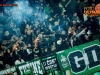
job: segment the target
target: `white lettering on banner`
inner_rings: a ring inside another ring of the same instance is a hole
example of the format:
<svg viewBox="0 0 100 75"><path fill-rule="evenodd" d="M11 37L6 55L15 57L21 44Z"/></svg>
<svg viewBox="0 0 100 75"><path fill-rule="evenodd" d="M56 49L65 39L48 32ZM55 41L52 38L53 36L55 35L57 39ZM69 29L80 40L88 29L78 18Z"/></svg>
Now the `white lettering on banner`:
<svg viewBox="0 0 100 75"><path fill-rule="evenodd" d="M77 68L81 67L80 66L80 64L78 63L80 60L84 60L86 65L90 64L89 63L89 61L86 53L84 53L83 56L84 57L78 58L78 56L76 56L74 57Z"/></svg>
<svg viewBox="0 0 100 75"><path fill-rule="evenodd" d="M81 67L80 66L80 64L78 64L78 61L83 60L83 57L79 59L78 58L76 55L75 57L74 57L77 68Z"/></svg>
<svg viewBox="0 0 100 75"><path fill-rule="evenodd" d="M46 62L43 62L43 65L46 66Z"/></svg>
<svg viewBox="0 0 100 75"><path fill-rule="evenodd" d="M22 68L22 66L19 66L19 70L21 74L22 75L23 75Z"/></svg>
<svg viewBox="0 0 100 75"><path fill-rule="evenodd" d="M82 72L86 69L87 66L87 64L89 69L94 68L100 65L100 54L99 56L100 50L100 46L95 44L96 45L89 46L85 48L84 49L84 55L83 52L81 50L77 50L69 53L68 58L69 64L70 62L72 72L76 74Z"/></svg>
<svg viewBox="0 0 100 75"><path fill-rule="evenodd" d="M55 64L52 65L48 66L45 67L46 71L47 70L57 67L57 65Z"/></svg>
<svg viewBox="0 0 100 75"><path fill-rule="evenodd" d="M45 70L49 70L53 68L56 68L57 66L56 62L56 58L54 58L50 59L52 58L48 59L45 61L43 63Z"/></svg>
<svg viewBox="0 0 100 75"><path fill-rule="evenodd" d="M24 73L26 70L27 65L25 65L22 66L23 68Z"/></svg>
<svg viewBox="0 0 100 75"><path fill-rule="evenodd" d="M43 74L42 70L40 70L40 61L37 61L37 63L39 74Z"/></svg>
<svg viewBox="0 0 100 75"><path fill-rule="evenodd" d="M11 72L15 72L16 71L15 67L8 69L1 71L0 70L0 75L4 75Z"/></svg>
<svg viewBox="0 0 100 75"><path fill-rule="evenodd" d="M90 63L89 64L88 68L91 69L96 67L100 65L100 45L96 44L89 46L84 48L85 53L87 53L87 56L90 57L91 55L92 59L90 58L88 59ZM91 60L92 60L92 61L91 62Z"/></svg>
<svg viewBox="0 0 100 75"><path fill-rule="evenodd" d="M92 51L93 58L95 62L98 61L97 56L95 50Z"/></svg>
<svg viewBox="0 0 100 75"><path fill-rule="evenodd" d="M34 68L34 73L38 73L37 62L36 62L32 63L32 64Z"/></svg>
<svg viewBox="0 0 100 75"><path fill-rule="evenodd" d="M47 65L50 65L55 63L56 59L50 59L52 60L47 60Z"/></svg>
<svg viewBox="0 0 100 75"><path fill-rule="evenodd" d="M22 75L23 75L23 71L24 73L28 70L27 69L33 68L33 73L38 74L43 74L43 71L41 69L40 64L41 66L40 61L34 61L36 62L32 62L18 67L21 74Z"/></svg>
<svg viewBox="0 0 100 75"><path fill-rule="evenodd" d="M84 53L83 56L84 56L85 64L88 65L89 63L88 57L86 53Z"/></svg>

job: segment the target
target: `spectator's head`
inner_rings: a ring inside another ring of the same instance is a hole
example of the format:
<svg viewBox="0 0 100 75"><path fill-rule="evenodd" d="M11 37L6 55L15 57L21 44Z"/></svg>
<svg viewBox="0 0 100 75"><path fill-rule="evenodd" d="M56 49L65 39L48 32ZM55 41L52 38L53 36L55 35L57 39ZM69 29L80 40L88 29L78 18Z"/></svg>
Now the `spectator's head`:
<svg viewBox="0 0 100 75"><path fill-rule="evenodd" d="M69 24L67 20L66 23L67 26Z"/></svg>
<svg viewBox="0 0 100 75"><path fill-rule="evenodd" d="M65 41L68 41L68 38L65 38Z"/></svg>
<svg viewBox="0 0 100 75"><path fill-rule="evenodd" d="M75 37L74 36L73 41L76 41L78 39Z"/></svg>
<svg viewBox="0 0 100 75"><path fill-rule="evenodd" d="M62 0L62 2L65 2L67 0Z"/></svg>
<svg viewBox="0 0 100 75"><path fill-rule="evenodd" d="M32 31L33 30L27 30L26 33L27 35L31 35Z"/></svg>
<svg viewBox="0 0 100 75"><path fill-rule="evenodd" d="M80 25L76 28L78 28L78 30L82 28L81 27Z"/></svg>
<svg viewBox="0 0 100 75"><path fill-rule="evenodd" d="M51 47L51 51L55 51L56 49L56 48L53 44Z"/></svg>
<svg viewBox="0 0 100 75"><path fill-rule="evenodd" d="M54 21L54 25L59 25L59 22L57 20L55 23Z"/></svg>
<svg viewBox="0 0 100 75"><path fill-rule="evenodd" d="M92 33L89 29L87 33L89 35L91 35Z"/></svg>
<svg viewBox="0 0 100 75"><path fill-rule="evenodd" d="M46 41L49 41L49 37L46 37Z"/></svg>
<svg viewBox="0 0 100 75"><path fill-rule="evenodd" d="M52 43L54 47L56 44L55 42Z"/></svg>
<svg viewBox="0 0 100 75"><path fill-rule="evenodd" d="M77 13L76 12L72 15L75 17L77 17Z"/></svg>
<svg viewBox="0 0 100 75"><path fill-rule="evenodd" d="M62 35L66 35L65 31L62 31L61 33Z"/></svg>
<svg viewBox="0 0 100 75"><path fill-rule="evenodd" d="M10 53L11 52L10 49L7 49L7 53Z"/></svg>
<svg viewBox="0 0 100 75"><path fill-rule="evenodd" d="M30 27L28 23L26 26L27 29L30 29Z"/></svg>
<svg viewBox="0 0 100 75"><path fill-rule="evenodd" d="M85 3L89 1L88 0L84 0Z"/></svg>
<svg viewBox="0 0 100 75"><path fill-rule="evenodd" d="M40 2L43 2L43 0L40 0Z"/></svg>
<svg viewBox="0 0 100 75"><path fill-rule="evenodd" d="M59 40L57 42L58 45L61 45L62 43L62 38L59 38Z"/></svg>
<svg viewBox="0 0 100 75"><path fill-rule="evenodd" d="M49 4L46 4L47 7L49 7Z"/></svg>
<svg viewBox="0 0 100 75"><path fill-rule="evenodd" d="M5 31L4 35L7 36L9 36L9 31Z"/></svg>
<svg viewBox="0 0 100 75"><path fill-rule="evenodd" d="M63 7L61 3L59 3L59 8L62 8Z"/></svg>
<svg viewBox="0 0 100 75"><path fill-rule="evenodd" d="M72 24L76 24L77 22L74 18L72 21Z"/></svg>
<svg viewBox="0 0 100 75"><path fill-rule="evenodd" d="M100 16L98 16L98 20L100 20Z"/></svg>
<svg viewBox="0 0 100 75"><path fill-rule="evenodd" d="M49 21L52 22L53 18L51 17L50 16Z"/></svg>
<svg viewBox="0 0 100 75"><path fill-rule="evenodd" d="M20 40L23 40L23 36L20 36Z"/></svg>
<svg viewBox="0 0 100 75"><path fill-rule="evenodd" d="M44 49L44 52L48 52L48 48L46 46Z"/></svg>
<svg viewBox="0 0 100 75"><path fill-rule="evenodd" d="M91 22L95 21L95 17L91 17L90 20Z"/></svg>
<svg viewBox="0 0 100 75"><path fill-rule="evenodd" d="M11 38L11 42L13 42L13 43L17 41L18 39L19 38L15 35L14 34Z"/></svg>
<svg viewBox="0 0 100 75"><path fill-rule="evenodd" d="M3 49L5 48L5 45L3 44L0 45L2 50Z"/></svg>
<svg viewBox="0 0 100 75"><path fill-rule="evenodd" d="M4 54L4 52L2 51L0 51L0 56L3 56Z"/></svg>

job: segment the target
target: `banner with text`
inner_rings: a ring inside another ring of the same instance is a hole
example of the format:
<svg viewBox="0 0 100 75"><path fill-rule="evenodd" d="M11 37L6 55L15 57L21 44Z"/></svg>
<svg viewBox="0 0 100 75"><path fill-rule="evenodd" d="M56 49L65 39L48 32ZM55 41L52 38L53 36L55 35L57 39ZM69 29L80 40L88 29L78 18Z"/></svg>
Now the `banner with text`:
<svg viewBox="0 0 100 75"><path fill-rule="evenodd" d="M5 70L0 71L0 75L7 75L9 73L14 73L12 74L17 75L16 69L17 68L13 67Z"/></svg>
<svg viewBox="0 0 100 75"><path fill-rule="evenodd" d="M47 75L60 75L58 68L59 67L58 64L57 60L56 55L51 55L53 56L49 56L42 59L42 63L44 67L45 73Z"/></svg>
<svg viewBox="0 0 100 75"><path fill-rule="evenodd" d="M89 74L100 70L100 47L99 42L100 41L96 40L95 41L81 45L73 48L62 51L57 53L57 59L59 63L60 67L62 71L66 71L66 70L70 71L71 75L77 75L75 74L80 75L88 75Z"/></svg>
<svg viewBox="0 0 100 75"><path fill-rule="evenodd" d="M20 65L17 65L16 67L18 74L19 75L43 75L44 73L43 67L41 63L40 59L35 59L37 60L33 60Z"/></svg>

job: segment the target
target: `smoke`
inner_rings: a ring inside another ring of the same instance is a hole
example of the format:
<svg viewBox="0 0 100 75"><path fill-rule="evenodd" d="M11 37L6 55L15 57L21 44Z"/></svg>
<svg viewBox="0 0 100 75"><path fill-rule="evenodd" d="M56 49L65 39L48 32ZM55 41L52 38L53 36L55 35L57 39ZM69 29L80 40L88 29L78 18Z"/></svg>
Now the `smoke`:
<svg viewBox="0 0 100 75"><path fill-rule="evenodd" d="M8 13L9 18L8 16L7 20L10 21L12 20L16 25L20 25L21 23L21 21L22 23L24 19L28 19L26 18L31 16L33 11L31 7L30 7L28 2L24 1L16 1L13 3L18 5L19 6L8 7L4 7L4 11L7 13Z"/></svg>
<svg viewBox="0 0 100 75"><path fill-rule="evenodd" d="M19 6L8 7L4 7L4 10L6 14L7 12L8 16L6 15L5 14L3 18L7 17L5 18L8 20L6 20L8 23L8 25L11 20L19 27L21 23L25 20L29 21L33 23L37 21L38 19L41 23L42 22L46 20L48 16L46 14L43 9L43 5L38 4L38 5L34 3L32 7L31 7L29 2L25 0L20 0L22 1L16 1L12 4L16 4Z"/></svg>
<svg viewBox="0 0 100 75"><path fill-rule="evenodd" d="M41 23L40 24L44 22L47 22L48 15L47 14L44 10L43 3L42 5L43 1L42 3L38 2L39 3L34 3L34 0L33 3L29 3L29 1L27 0L17 0L15 1L11 2L13 1L9 1L6 3L11 4L16 4L19 6L10 6L2 7L1 11L2 10L1 12L0 10L0 38L2 38L2 33L1 32L5 33L2 31L6 30L10 31L10 29L11 25L15 25L16 27L20 27L21 23L22 25L25 20L30 24L32 25L36 25L35 24L37 21ZM10 34L13 34L13 32L10 32ZM31 4L33 5L30 5Z"/></svg>

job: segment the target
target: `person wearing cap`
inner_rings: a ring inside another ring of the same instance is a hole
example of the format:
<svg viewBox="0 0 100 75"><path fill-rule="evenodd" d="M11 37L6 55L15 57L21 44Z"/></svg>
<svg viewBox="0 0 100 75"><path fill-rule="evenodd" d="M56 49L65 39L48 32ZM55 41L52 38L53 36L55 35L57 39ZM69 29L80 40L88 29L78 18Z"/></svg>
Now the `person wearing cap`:
<svg viewBox="0 0 100 75"><path fill-rule="evenodd" d="M91 30L88 30L87 34L89 42L92 41L93 41L93 36Z"/></svg>

